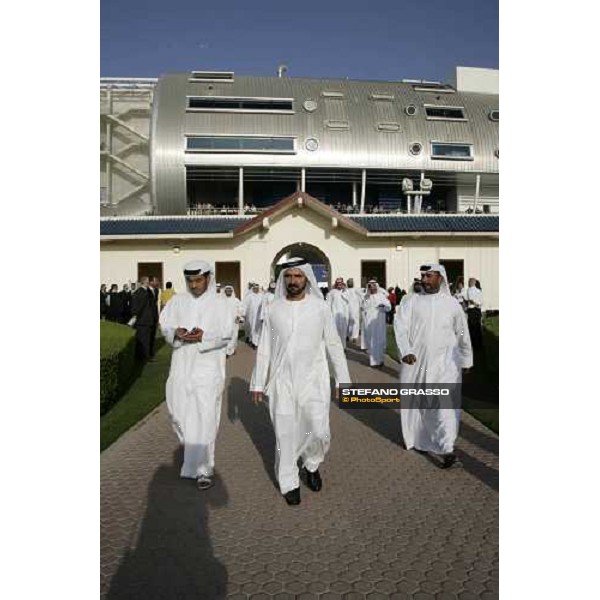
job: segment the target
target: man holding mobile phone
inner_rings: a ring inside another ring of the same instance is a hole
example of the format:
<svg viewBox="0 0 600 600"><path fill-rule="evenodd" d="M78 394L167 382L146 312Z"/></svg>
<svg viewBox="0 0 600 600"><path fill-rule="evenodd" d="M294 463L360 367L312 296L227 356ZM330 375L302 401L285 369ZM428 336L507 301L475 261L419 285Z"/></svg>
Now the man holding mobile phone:
<svg viewBox="0 0 600 600"><path fill-rule="evenodd" d="M184 459L180 477L196 479L198 487L203 490L213 486L215 443L220 420L221 404L225 378L226 348L232 337L233 322L228 316L227 305L217 296L213 266L206 261L196 260L185 264L184 272L188 292L175 295L165 307L160 316L160 326L165 339L173 348L169 377L166 384L166 399L173 426L184 448Z"/></svg>

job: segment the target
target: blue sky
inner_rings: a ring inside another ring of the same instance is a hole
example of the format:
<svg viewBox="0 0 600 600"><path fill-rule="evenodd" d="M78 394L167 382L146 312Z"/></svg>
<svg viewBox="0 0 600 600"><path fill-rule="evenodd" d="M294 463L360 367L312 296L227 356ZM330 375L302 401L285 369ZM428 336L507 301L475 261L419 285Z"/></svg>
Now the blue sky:
<svg viewBox="0 0 600 600"><path fill-rule="evenodd" d="M240 75L273 76L279 63L288 64L288 76L395 80L405 78L418 78L448 81L456 65L498 69L498 0L388 0L361 2L335 0L316 2L312 0L290 4L271 0L230 1L176 0L161 2L154 0L101 0L101 77L157 77L163 73L196 70L232 70Z"/></svg>

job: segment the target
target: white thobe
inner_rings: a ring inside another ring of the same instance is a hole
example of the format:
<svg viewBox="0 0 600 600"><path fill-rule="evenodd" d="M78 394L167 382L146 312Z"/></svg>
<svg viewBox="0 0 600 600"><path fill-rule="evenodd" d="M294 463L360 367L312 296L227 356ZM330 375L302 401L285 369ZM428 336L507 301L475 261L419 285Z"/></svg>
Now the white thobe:
<svg viewBox="0 0 600 600"><path fill-rule="evenodd" d="M473 286L462 292L467 304L467 308L477 308L481 309L483 301L483 295L481 290L474 286Z"/></svg>
<svg viewBox="0 0 600 600"><path fill-rule="evenodd" d="M349 299L347 291L334 288L328 293L326 301L331 311L338 334L343 347L346 348L346 339L348 331L348 327L350 312L350 308Z"/></svg>
<svg viewBox="0 0 600 600"><path fill-rule="evenodd" d="M300 456L307 470L313 472L317 470L330 446L329 413L330 403L330 388L328 356L334 371L336 384L350 382L346 358L329 309L324 301L308 295L302 300L296 302L277 298L271 305L265 319L251 382L251 391L261 391L269 396L269 408L277 443L275 469L282 495L300 486L297 461Z"/></svg>
<svg viewBox="0 0 600 600"><path fill-rule="evenodd" d="M167 304L161 313L159 322L163 336L173 348L170 370L166 385L166 400L172 423L180 441L184 446L184 461L181 470L181 477L195 478L201 475L212 475L214 467L214 447L220 419L222 395L225 377L226 346L231 341L232 325L225 302L216 295L205 293L197 298L189 293L176 294ZM175 330L181 327L190 331L196 327L204 331L202 342L188 343L175 338Z"/></svg>
<svg viewBox="0 0 600 600"><path fill-rule="evenodd" d="M348 288L347 291L349 303L349 310L348 333L351 340L358 339L360 332L360 315L362 298L363 294L356 288Z"/></svg>
<svg viewBox="0 0 600 600"><path fill-rule="evenodd" d="M412 365L401 363L399 374L401 384L457 384L462 382L462 368L470 368L473 363L471 344L465 315L460 305L449 294L413 294L402 301L396 314L394 325L395 335L400 357L412 354L416 356L416 362ZM407 449L414 447L420 450L440 454L452 453L460 424L460 408L414 408L400 410L403 436Z"/></svg>
<svg viewBox="0 0 600 600"><path fill-rule="evenodd" d="M262 294L251 292L244 297L243 306L245 321L245 333L246 337L252 344L257 345L258 339L256 329L258 312L262 299Z"/></svg>
<svg viewBox="0 0 600 600"><path fill-rule="evenodd" d="M274 301L275 297L274 293L268 292L261 294L261 301L258 307L253 334L253 343L257 346L259 342L264 320L268 311L270 304Z"/></svg>
<svg viewBox="0 0 600 600"><path fill-rule="evenodd" d="M233 355L237 349L239 329L239 322L236 321L243 316L243 311L242 302L234 296L227 297L225 293L222 299L226 306L233 324L232 334L232 338L227 347L227 355Z"/></svg>
<svg viewBox="0 0 600 600"><path fill-rule="evenodd" d="M373 294L368 294L363 300L362 306L363 314L364 343L369 356L369 362L371 366L383 364L387 341L386 318L385 314L391 310L391 305L386 295L382 292L378 292Z"/></svg>

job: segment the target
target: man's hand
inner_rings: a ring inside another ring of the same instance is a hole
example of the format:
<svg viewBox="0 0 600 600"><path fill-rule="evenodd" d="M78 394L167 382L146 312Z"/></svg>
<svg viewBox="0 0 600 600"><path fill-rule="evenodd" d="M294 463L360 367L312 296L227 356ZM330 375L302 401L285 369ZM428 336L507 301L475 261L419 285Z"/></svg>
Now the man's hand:
<svg viewBox="0 0 600 600"><path fill-rule="evenodd" d="M264 396L263 392L262 392L255 391L251 392L251 398L253 402L256 406L261 403L263 402L263 398Z"/></svg>
<svg viewBox="0 0 600 600"><path fill-rule="evenodd" d="M203 334L203 330L202 330L198 328L194 328L193 330L186 335L183 339L184 341L193 343L196 342L201 342L202 340Z"/></svg>
<svg viewBox="0 0 600 600"><path fill-rule="evenodd" d="M413 354L408 354L402 358L402 362L405 363L409 365L413 365L417 361L417 357Z"/></svg>
<svg viewBox="0 0 600 600"><path fill-rule="evenodd" d="M175 336L178 340L179 339L183 340L188 333L187 329L183 328L179 327L181 328L177 328L175 332Z"/></svg>

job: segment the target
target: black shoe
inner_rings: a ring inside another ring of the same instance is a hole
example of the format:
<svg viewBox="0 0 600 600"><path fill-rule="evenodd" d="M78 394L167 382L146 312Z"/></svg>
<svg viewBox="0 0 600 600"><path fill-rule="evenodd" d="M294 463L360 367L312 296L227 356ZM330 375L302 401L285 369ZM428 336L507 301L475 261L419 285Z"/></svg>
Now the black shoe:
<svg viewBox="0 0 600 600"><path fill-rule="evenodd" d="M312 491L317 492L321 490L322 486L322 480L318 470L311 472L305 468L306 484Z"/></svg>
<svg viewBox="0 0 600 600"><path fill-rule="evenodd" d="M450 454L443 455L441 467L439 468L446 469L450 468L454 466L460 466L460 462L457 459L456 455L453 453L448 453Z"/></svg>
<svg viewBox="0 0 600 600"><path fill-rule="evenodd" d="M300 488L298 487L284 494L284 497L288 505L299 505L301 500L300 495Z"/></svg>

